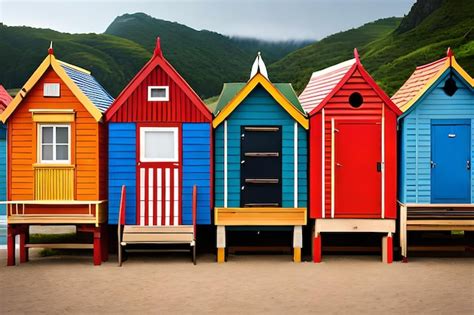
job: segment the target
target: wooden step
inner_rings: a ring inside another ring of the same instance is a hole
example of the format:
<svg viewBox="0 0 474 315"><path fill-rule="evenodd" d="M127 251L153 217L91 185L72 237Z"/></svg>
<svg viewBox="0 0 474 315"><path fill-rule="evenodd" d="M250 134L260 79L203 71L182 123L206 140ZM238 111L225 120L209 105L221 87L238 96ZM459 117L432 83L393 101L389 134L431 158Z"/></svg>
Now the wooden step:
<svg viewBox="0 0 474 315"><path fill-rule="evenodd" d="M194 242L194 229L192 225L166 226L135 226L129 225L124 227L122 241L122 245L131 244L185 244L189 243L190 244Z"/></svg>
<svg viewBox="0 0 474 315"><path fill-rule="evenodd" d="M25 247L30 248L39 248L60 249L93 249L93 244L75 243L52 243L48 244L48 243L39 244L33 243L35 244L31 243L29 244L25 244Z"/></svg>
<svg viewBox="0 0 474 315"><path fill-rule="evenodd" d="M193 233L194 229L192 225L188 225L166 226L145 226L129 225L125 225L124 228L124 233Z"/></svg>

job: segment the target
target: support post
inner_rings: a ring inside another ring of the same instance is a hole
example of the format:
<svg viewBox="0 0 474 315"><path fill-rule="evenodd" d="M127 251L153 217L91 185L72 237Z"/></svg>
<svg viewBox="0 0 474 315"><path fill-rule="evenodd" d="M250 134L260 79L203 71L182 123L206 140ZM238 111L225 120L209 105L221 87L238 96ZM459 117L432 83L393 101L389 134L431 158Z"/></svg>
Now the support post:
<svg viewBox="0 0 474 315"><path fill-rule="evenodd" d="M101 224L101 238L102 242L101 249L101 256L102 262L104 262L108 261L108 254L109 240L108 229L106 224Z"/></svg>
<svg viewBox="0 0 474 315"><path fill-rule="evenodd" d="M20 263L24 263L28 261L28 248L24 245L26 245L28 239L29 229L28 225L24 226L19 227L19 257Z"/></svg>
<svg viewBox="0 0 474 315"><path fill-rule="evenodd" d="M14 266L15 264L15 228L10 225L8 225L7 232L7 266Z"/></svg>
<svg viewBox="0 0 474 315"><path fill-rule="evenodd" d="M216 237L217 243L217 262L220 263L224 263L225 261L225 251L226 243L225 226L217 226L217 239Z"/></svg>
<svg viewBox="0 0 474 315"><path fill-rule="evenodd" d="M400 208L400 226L399 230L400 236L400 245L401 249L402 261L404 263L408 262L407 255L407 208L405 205L401 205Z"/></svg>
<svg viewBox="0 0 474 315"><path fill-rule="evenodd" d="M101 265L102 258L101 237L101 227L95 227L94 230L93 235L94 239L93 252L93 257L94 265Z"/></svg>
<svg viewBox="0 0 474 315"><path fill-rule="evenodd" d="M321 234L317 232L316 231L314 236L313 243L313 259L314 263L320 263L322 260L322 245Z"/></svg>
<svg viewBox="0 0 474 315"><path fill-rule="evenodd" d="M302 232L302 226L294 226L293 241L293 261L297 263L301 263L301 257L302 241L303 237Z"/></svg>
<svg viewBox="0 0 474 315"><path fill-rule="evenodd" d="M391 264L393 261L393 240L392 233L388 233L388 235L382 238L382 260L384 263Z"/></svg>

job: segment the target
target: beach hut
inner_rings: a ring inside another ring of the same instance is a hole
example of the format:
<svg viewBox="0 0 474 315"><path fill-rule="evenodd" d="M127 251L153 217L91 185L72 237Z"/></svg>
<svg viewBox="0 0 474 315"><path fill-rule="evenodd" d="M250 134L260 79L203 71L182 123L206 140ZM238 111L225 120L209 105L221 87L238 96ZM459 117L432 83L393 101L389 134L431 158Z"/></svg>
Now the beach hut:
<svg viewBox="0 0 474 315"><path fill-rule="evenodd" d="M153 56L124 89L106 113L109 132L109 224L119 224L119 260L121 261L122 247L133 244L189 244L195 261L195 240L196 224L211 225L212 183L212 114L195 92L163 56L158 37Z"/></svg>
<svg viewBox="0 0 474 315"><path fill-rule="evenodd" d="M107 148L106 143L106 130L102 120L103 113L112 102L112 98L94 78L89 71L56 59L51 46L46 57L0 116L1 121L7 124L8 175L7 202L7 215L8 233L7 237L8 257L8 265L15 265L15 236L20 235L20 262L28 261L28 249L34 247L63 248L81 248L94 249L94 264L98 265L107 258L105 225L107 216L106 201L107 196L106 175ZM28 244L29 225L75 225L78 232L93 233L93 243L55 244Z"/></svg>
<svg viewBox="0 0 474 315"><path fill-rule="evenodd" d="M225 262L226 226L229 230L269 227L283 229L293 228L294 261L301 261L302 235L302 226L306 225L307 181L307 137L308 121L291 85L287 83L271 83L260 53L254 62L249 81L245 83L225 83L217 103L213 125L215 129L215 203L214 214L217 227L217 250L218 262Z"/></svg>
<svg viewBox="0 0 474 315"><path fill-rule="evenodd" d="M357 50L353 50L355 58L313 73L306 87L299 98L304 110L309 114L310 126L310 166L310 217L315 220L313 251L313 262L321 262L321 232L368 232L387 233L383 240L383 261L392 262L392 235L395 231L396 207L397 161L397 117L401 112L365 70L359 59Z"/></svg>
<svg viewBox="0 0 474 315"><path fill-rule="evenodd" d="M6 152L7 152L6 143L6 129L4 124L0 124L0 201L6 200L6 183L7 179L6 166L7 165L6 161L7 157ZM0 204L0 248L6 246L6 207L4 204ZM2 85L0 85L0 114L4 111L8 104L11 102L12 98Z"/></svg>
<svg viewBox="0 0 474 315"><path fill-rule="evenodd" d="M404 262L407 257L407 231L412 230L459 230L470 231L474 230L474 178L471 167L474 149L474 130L473 126L474 112L474 80L457 62L450 48L446 57L425 65L417 67L411 76L393 96L392 101L404 112L399 119L400 143L399 199L400 205L400 240Z"/></svg>

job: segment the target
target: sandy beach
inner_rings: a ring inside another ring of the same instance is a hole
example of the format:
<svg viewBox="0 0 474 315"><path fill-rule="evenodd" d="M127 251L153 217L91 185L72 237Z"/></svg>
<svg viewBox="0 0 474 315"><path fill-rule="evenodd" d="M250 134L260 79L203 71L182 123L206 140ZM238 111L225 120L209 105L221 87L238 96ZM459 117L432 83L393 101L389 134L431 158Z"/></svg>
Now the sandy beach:
<svg viewBox="0 0 474 315"><path fill-rule="evenodd" d="M193 266L187 254L132 254L122 268L117 267L114 256L106 263L99 267L93 267L91 256L60 256L41 258L33 254L30 262L17 267L5 267L5 250L1 250L0 273L0 313L123 313L194 313L199 314L220 312L229 314L248 313L358 313L415 313L472 314L474 307L474 258L413 258L407 265L396 261L391 265L381 264L377 256L340 256L326 255L322 264L305 263L293 264L288 255L266 255L231 256L226 264L216 264L212 255L199 256L198 266Z"/></svg>

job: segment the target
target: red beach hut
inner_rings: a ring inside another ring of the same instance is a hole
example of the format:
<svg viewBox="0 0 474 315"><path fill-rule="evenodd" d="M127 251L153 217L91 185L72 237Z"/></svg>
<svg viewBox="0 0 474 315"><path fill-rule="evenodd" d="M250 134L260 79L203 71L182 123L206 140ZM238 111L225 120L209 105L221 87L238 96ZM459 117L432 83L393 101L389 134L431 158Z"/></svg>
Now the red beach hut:
<svg viewBox="0 0 474 315"><path fill-rule="evenodd" d="M313 262L321 262L321 232L366 232L387 233L383 240L383 260L390 263L392 259L392 235L395 231L397 170L397 117L402 113L399 109L375 82L364 68L359 59L357 50L353 50L355 58L313 73L309 82L299 98L303 107L310 117L310 161L309 166L310 190L310 217L315 219Z"/></svg>

